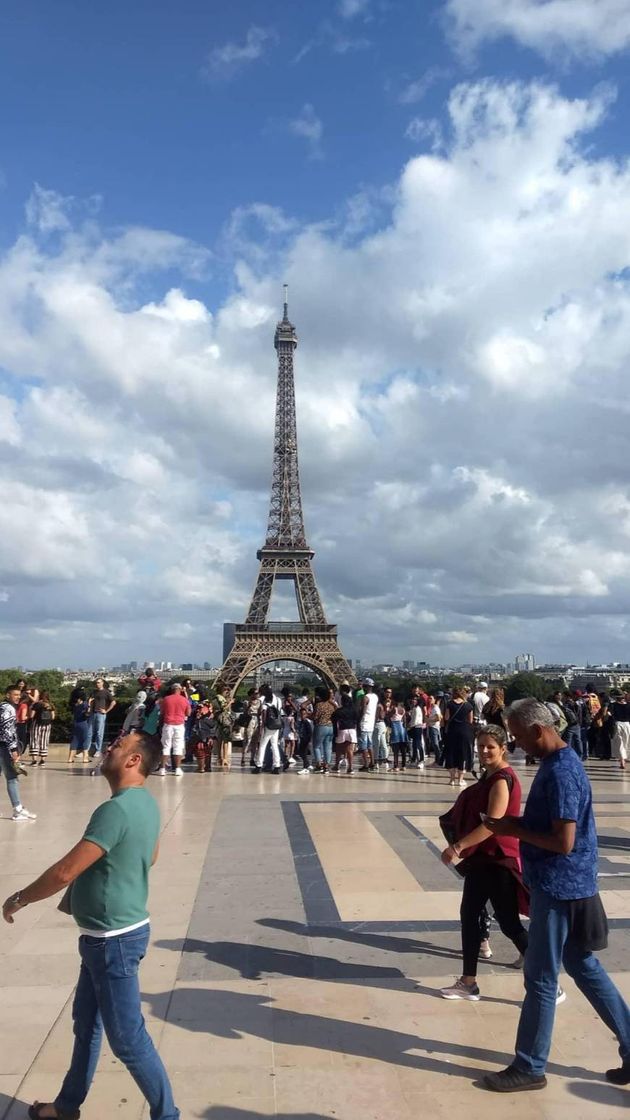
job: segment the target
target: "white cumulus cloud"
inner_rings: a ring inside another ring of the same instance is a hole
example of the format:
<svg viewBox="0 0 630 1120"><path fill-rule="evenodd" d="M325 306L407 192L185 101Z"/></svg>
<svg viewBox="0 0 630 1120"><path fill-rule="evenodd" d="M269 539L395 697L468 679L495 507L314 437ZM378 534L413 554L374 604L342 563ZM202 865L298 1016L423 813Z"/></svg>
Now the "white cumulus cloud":
<svg viewBox="0 0 630 1120"><path fill-rule="evenodd" d="M630 47L630 0L447 0L446 12L451 32L457 44L465 51L474 50L484 42L509 38L548 57L556 54L577 56L588 59L612 55L625 51Z"/></svg>

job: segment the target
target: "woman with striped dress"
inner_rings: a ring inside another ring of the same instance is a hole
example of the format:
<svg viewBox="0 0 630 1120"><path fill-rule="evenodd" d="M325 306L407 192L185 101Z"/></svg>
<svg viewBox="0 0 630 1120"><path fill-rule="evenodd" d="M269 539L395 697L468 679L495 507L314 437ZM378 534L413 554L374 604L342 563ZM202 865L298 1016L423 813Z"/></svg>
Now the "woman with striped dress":
<svg viewBox="0 0 630 1120"><path fill-rule="evenodd" d="M40 699L32 707L33 717L31 723L30 743L31 765L43 765L47 757L52 725L55 715L54 708L47 692L42 692Z"/></svg>

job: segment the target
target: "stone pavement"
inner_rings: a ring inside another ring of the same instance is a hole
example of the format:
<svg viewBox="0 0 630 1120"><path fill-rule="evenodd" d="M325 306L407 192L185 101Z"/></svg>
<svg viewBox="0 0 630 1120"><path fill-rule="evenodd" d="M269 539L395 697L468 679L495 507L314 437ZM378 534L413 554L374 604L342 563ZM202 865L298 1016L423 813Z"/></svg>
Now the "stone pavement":
<svg viewBox="0 0 630 1120"><path fill-rule="evenodd" d="M162 810L161 858L151 874L152 943L140 978L148 1026L170 1072L183 1120L242 1120L273 1116L288 1120L401 1120L462 1114L469 1120L610 1120L629 1107L630 1091L607 1085L602 1070L617 1062L615 1041L568 979L568 1001L558 1008L548 1087L544 1092L498 1098L474 1085L480 1072L501 1067L510 1061L522 992L522 975L510 967L515 949L493 930L493 960L480 963L481 1003L450 1003L436 997L436 990L460 972L458 911L462 880L438 861L440 836L435 819L454 799L442 770L346 777L252 775L237 771L150 780ZM26 909L0 931L0 1120L22 1119L31 1100L53 1098L66 1068L71 1048L71 1000L77 973L76 935L70 919L56 912L56 898ZM93 808L109 794L104 779L91 779L85 769L54 760L24 781L24 800L40 817L34 824L12 824L4 788L0 790L0 893L2 898L29 881L77 840ZM630 780L610 764L591 763L601 845L601 890L611 922L611 945L601 959L630 1000ZM83 1120L139 1120L147 1114L133 1082L105 1046L91 1094L82 1111ZM526 789L532 776L522 768Z"/></svg>

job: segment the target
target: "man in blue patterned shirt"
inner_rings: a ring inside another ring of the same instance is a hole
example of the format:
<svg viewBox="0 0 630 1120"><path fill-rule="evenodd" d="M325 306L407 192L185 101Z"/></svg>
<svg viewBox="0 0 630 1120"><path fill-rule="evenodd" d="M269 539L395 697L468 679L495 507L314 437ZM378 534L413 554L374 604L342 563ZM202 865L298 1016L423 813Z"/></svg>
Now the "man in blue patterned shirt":
<svg viewBox="0 0 630 1120"><path fill-rule="evenodd" d="M511 733L527 755L541 760L521 818L488 819L485 823L494 834L515 836L520 840L524 879L531 893L529 939L524 965L526 994L521 1011L513 1063L503 1071L484 1076L483 1086L496 1092L512 1092L545 1088L545 1070L551 1044L560 966L565 969L618 1040L622 1067L606 1071L608 1079L618 1085L630 1084L630 1009L593 952L606 946L608 926L597 890L597 840L589 781L579 756L558 736L550 708L535 699L517 700L506 713Z"/></svg>
<svg viewBox="0 0 630 1120"><path fill-rule="evenodd" d="M11 686L6 690L5 699L0 705L0 774L4 775L11 804L13 809L12 818L13 822L19 822L36 819L36 815L28 811L21 803L18 778L19 750L16 721L16 709L20 699L21 689L17 686Z"/></svg>

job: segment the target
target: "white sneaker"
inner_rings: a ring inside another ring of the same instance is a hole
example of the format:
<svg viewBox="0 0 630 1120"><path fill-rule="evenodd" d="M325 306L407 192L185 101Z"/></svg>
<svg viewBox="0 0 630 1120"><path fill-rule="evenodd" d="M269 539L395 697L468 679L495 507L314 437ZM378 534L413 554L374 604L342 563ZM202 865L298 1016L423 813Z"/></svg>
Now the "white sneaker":
<svg viewBox="0 0 630 1120"><path fill-rule="evenodd" d="M37 819L37 815L27 810L23 805L13 810L12 820L16 822L18 821L35 820Z"/></svg>
<svg viewBox="0 0 630 1120"><path fill-rule="evenodd" d="M159 776L164 777L166 774L166 768L163 766L158 770Z"/></svg>
<svg viewBox="0 0 630 1120"><path fill-rule="evenodd" d="M556 1006L557 1006L565 1002L567 998L566 993L559 984L558 986L556 998Z"/></svg>
<svg viewBox="0 0 630 1120"><path fill-rule="evenodd" d="M417 769L419 769L421 770L425 768L425 763L423 762L419 762L417 765Z"/></svg>
<svg viewBox="0 0 630 1120"><path fill-rule="evenodd" d="M456 783L454 779L451 779L449 783L450 788L451 787L455 787Z"/></svg>
<svg viewBox="0 0 630 1120"><path fill-rule="evenodd" d="M458 783L460 788L463 787L465 787L467 783L466 782L462 777Z"/></svg>
<svg viewBox="0 0 630 1120"><path fill-rule="evenodd" d="M183 771L181 767L177 767L174 771L175 776L183 776Z"/></svg>
<svg viewBox="0 0 630 1120"><path fill-rule="evenodd" d="M308 776L310 773L310 769L307 767L299 770L297 772L298 775L304 775Z"/></svg>
<svg viewBox="0 0 630 1120"><path fill-rule="evenodd" d="M480 944L479 954L481 958L488 959L492 959L493 953L488 939L483 939Z"/></svg>

